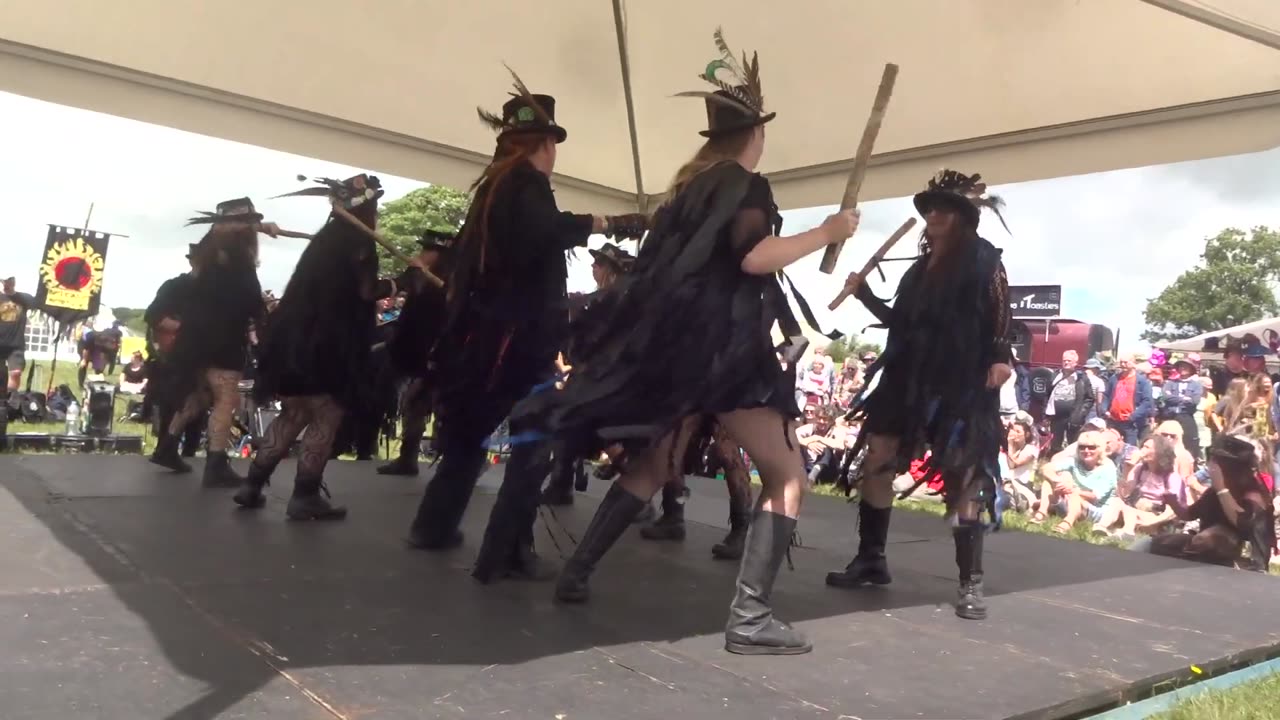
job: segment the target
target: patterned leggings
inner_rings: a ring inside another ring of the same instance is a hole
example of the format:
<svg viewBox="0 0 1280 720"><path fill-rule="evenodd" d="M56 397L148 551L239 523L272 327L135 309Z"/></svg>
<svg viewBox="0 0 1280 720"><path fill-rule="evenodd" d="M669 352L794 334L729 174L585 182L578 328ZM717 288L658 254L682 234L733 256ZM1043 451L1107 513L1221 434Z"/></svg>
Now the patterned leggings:
<svg viewBox="0 0 1280 720"><path fill-rule="evenodd" d="M212 368L202 371L196 390L185 399L180 411L175 414L169 424L168 431L170 435L180 435L195 418L206 410L212 408L207 430L209 452L224 452L229 448L232 417L240 401L238 384L243 374L238 371Z"/></svg>
<svg viewBox="0 0 1280 720"><path fill-rule="evenodd" d="M329 458L338 429L343 419L344 409L331 395L288 396L282 399L282 412L268 427L263 443L253 461L253 465L269 472L286 456L291 445L305 429L298 465L298 476L321 476Z"/></svg>
<svg viewBox="0 0 1280 720"><path fill-rule="evenodd" d="M724 471L731 509L740 509L745 512L751 511L752 494L749 471L740 445L725 431L723 425L717 422L713 428L714 447Z"/></svg>

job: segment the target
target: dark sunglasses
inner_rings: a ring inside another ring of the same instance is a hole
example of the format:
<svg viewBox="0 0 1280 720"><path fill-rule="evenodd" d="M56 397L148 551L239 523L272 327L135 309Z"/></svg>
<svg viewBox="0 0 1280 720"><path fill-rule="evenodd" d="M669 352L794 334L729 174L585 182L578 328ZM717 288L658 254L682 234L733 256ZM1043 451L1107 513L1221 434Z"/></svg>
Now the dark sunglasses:
<svg viewBox="0 0 1280 720"><path fill-rule="evenodd" d="M1082 444L1077 445L1078 449L1083 450L1095 450L1099 449L1099 446L1090 444L1086 445Z"/></svg>

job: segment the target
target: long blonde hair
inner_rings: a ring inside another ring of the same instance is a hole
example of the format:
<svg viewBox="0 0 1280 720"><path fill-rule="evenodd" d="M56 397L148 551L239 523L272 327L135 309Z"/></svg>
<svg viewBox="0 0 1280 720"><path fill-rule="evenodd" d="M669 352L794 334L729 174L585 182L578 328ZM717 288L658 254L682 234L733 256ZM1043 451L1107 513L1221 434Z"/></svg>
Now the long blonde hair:
<svg viewBox="0 0 1280 720"><path fill-rule="evenodd" d="M667 200L674 198L695 176L714 165L727 160L735 160L740 157L753 138L755 130L754 126L740 130L714 135L706 140L691 159L684 164L676 173L667 191Z"/></svg>

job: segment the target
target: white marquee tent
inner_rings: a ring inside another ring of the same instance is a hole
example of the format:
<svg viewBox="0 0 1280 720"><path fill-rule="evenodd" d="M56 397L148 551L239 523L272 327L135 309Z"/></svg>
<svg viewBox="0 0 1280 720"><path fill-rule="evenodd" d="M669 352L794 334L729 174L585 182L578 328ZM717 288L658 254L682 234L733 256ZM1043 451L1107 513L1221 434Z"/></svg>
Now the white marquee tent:
<svg viewBox="0 0 1280 720"><path fill-rule="evenodd" d="M695 76L715 55L710 33L719 24L736 50L759 50L766 102L780 117L771 125L764 165L783 209L837 203L883 64L894 61L902 69L862 198L909 195L943 163L1005 183L1262 150L1280 145L1280 4L1270 0L829 0L713 2L709 0L381 0L364 4L337 0L127 0L0 0L0 90L426 181L466 187L492 150L492 136L475 118L474 106L497 109L510 85L502 61L511 64L534 90L557 96L559 119L571 134L559 157L557 187L563 206L600 212L628 210L660 193L677 165L693 151L704 116L699 102L669 96L700 85Z"/></svg>

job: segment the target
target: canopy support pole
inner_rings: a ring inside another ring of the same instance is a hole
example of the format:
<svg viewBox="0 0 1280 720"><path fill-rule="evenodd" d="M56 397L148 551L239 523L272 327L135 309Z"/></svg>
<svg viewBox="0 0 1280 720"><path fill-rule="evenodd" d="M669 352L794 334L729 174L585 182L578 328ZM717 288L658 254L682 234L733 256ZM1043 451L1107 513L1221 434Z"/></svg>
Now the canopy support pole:
<svg viewBox="0 0 1280 720"><path fill-rule="evenodd" d="M648 213L648 196L644 190L640 151L638 145L638 135L636 123L625 28L622 5L622 0L613 0L612 3L623 89L636 185L635 200L638 212Z"/></svg>
<svg viewBox="0 0 1280 720"><path fill-rule="evenodd" d="M1140 0L1146 3L1216 29L1265 46L1275 50L1280 50L1280 34L1259 26L1249 24L1184 0Z"/></svg>

